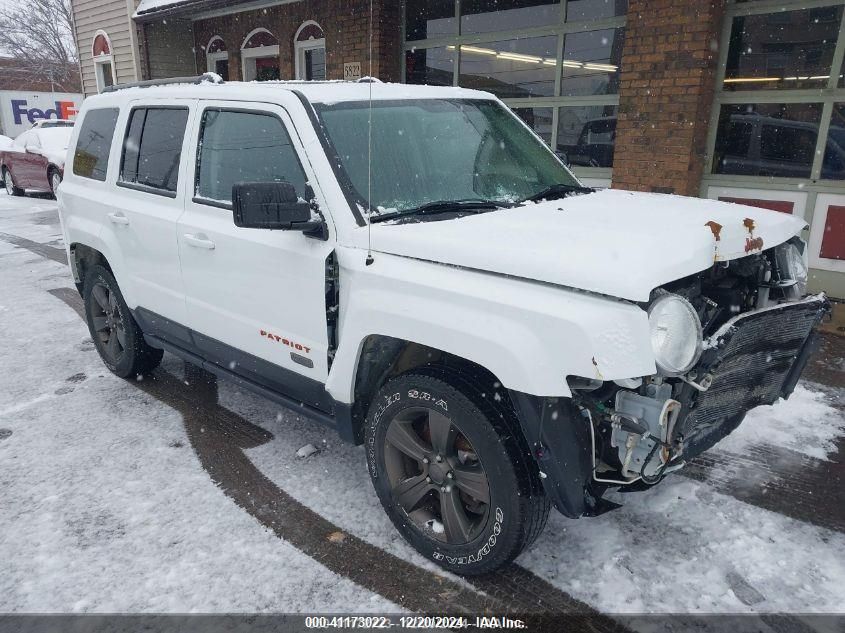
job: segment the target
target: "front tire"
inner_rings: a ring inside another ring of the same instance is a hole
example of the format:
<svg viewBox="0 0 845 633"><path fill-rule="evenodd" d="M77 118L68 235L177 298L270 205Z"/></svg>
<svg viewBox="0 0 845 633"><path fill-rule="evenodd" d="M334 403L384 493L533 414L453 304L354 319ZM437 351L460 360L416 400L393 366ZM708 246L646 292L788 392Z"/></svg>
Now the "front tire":
<svg viewBox="0 0 845 633"><path fill-rule="evenodd" d="M15 186L13 182L11 172L7 168L3 168L3 180L6 191L9 196L24 196L25 190Z"/></svg>
<svg viewBox="0 0 845 633"><path fill-rule="evenodd" d="M514 414L492 399L492 386L486 397L477 384L456 372L440 373L430 367L390 379L376 395L370 408L364 435L370 475L378 497L396 528L417 551L449 571L464 575L489 573L514 559L537 538L546 522L551 507L542 490L537 469L529 454Z"/></svg>
<svg viewBox="0 0 845 633"><path fill-rule="evenodd" d="M113 275L104 267L95 264L86 274L83 291L86 319L92 339L99 354L110 371L123 379L147 374L160 364L164 350L153 348L147 344L124 299Z"/></svg>

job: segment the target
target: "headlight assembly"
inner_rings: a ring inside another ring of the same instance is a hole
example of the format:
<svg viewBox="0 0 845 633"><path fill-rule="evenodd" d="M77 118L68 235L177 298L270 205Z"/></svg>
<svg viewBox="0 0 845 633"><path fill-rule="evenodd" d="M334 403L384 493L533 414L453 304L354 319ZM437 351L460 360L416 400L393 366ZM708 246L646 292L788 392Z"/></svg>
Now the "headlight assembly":
<svg viewBox="0 0 845 633"><path fill-rule="evenodd" d="M779 268L781 275L784 280L795 282L799 296L804 296L806 293L808 278L808 268L804 257L795 244L791 243L787 243L778 247L777 252L777 259Z"/></svg>
<svg viewBox="0 0 845 633"><path fill-rule="evenodd" d="M674 294L663 294L653 301L648 311L652 347L659 373L664 376L677 376L685 374L693 367L700 357L702 344L702 328L700 320L694 308L686 299Z"/></svg>

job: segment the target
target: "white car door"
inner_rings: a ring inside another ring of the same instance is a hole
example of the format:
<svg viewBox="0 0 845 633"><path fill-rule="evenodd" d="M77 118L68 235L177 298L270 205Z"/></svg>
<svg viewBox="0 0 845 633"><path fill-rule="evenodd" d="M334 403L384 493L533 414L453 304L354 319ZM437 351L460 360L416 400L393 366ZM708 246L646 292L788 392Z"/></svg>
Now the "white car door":
<svg viewBox="0 0 845 633"><path fill-rule="evenodd" d="M162 331L163 323L185 324L187 318L176 235L178 218L183 213L185 192L190 189L190 171L180 158L186 153L192 119L191 112L196 100L169 100L141 100L122 113L115 132L121 139L115 193L107 202L106 225L116 238L124 258L126 278L118 281L128 286L126 294L132 298L137 317L145 331L185 343L186 337Z"/></svg>
<svg viewBox="0 0 845 633"><path fill-rule="evenodd" d="M287 181L294 185L299 197L306 198L306 182L313 191L315 200L325 210L324 198L293 126L284 108L268 104L203 102L196 112L196 131L189 161L194 167L193 195L186 196L185 211L178 224L178 241L189 323L196 346L207 360L265 387L278 391L325 411L331 403L323 387L328 374L328 342L326 308L326 260L333 250L334 234L326 241L306 236L301 232L240 228L235 226L231 204L232 185L237 182Z"/></svg>

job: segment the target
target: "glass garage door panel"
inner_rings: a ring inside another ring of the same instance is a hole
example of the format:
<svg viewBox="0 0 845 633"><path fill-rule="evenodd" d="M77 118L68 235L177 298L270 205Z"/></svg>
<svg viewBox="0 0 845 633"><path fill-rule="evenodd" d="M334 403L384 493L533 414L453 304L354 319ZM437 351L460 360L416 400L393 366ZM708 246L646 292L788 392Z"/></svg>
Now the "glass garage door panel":
<svg viewBox="0 0 845 633"><path fill-rule="evenodd" d="M551 0L461 0L461 35L503 31L545 26L559 23L561 15L561 6L559 1Z"/></svg>
<svg viewBox="0 0 845 633"><path fill-rule="evenodd" d="M502 98L522 98L554 95L555 81L557 70L556 58L557 36L546 36L461 46L459 86L490 91Z"/></svg>
<svg viewBox="0 0 845 633"><path fill-rule="evenodd" d="M724 90L821 88L826 86L830 75L833 57L843 10L842 5L792 11L779 11L766 14L734 17L732 24L724 83Z"/></svg>

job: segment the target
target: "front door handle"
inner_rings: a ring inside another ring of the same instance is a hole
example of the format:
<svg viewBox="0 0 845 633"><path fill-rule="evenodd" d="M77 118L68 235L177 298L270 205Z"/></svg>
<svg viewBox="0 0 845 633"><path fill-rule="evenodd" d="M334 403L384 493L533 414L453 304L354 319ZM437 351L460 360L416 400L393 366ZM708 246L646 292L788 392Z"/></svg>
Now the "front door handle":
<svg viewBox="0 0 845 633"><path fill-rule="evenodd" d="M109 220L114 224L127 225L129 224L129 220L121 211L116 213L108 213Z"/></svg>
<svg viewBox="0 0 845 633"><path fill-rule="evenodd" d="M215 243L203 234L184 234L185 241L192 247L213 250L215 247Z"/></svg>

